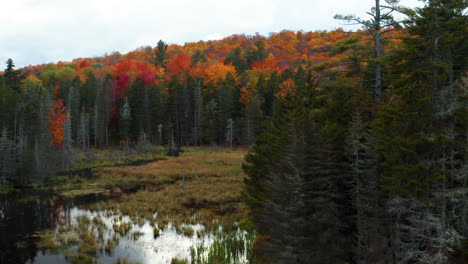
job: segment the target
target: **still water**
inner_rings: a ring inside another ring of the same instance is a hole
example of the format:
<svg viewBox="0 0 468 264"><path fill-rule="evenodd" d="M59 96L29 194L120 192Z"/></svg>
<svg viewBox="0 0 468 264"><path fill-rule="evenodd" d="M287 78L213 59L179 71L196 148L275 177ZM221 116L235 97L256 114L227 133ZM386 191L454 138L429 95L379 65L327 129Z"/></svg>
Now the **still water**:
<svg viewBox="0 0 468 264"><path fill-rule="evenodd" d="M204 226L199 224L195 225L183 225L183 227L189 228L194 231L185 235L177 232L174 226L169 224L161 229L159 235L155 236L154 225L146 220L135 223L128 217L114 212L89 210L89 205L103 198L94 195L68 199L58 196L51 197L45 194L33 197L21 196L0 197L0 264L7 264L11 263L20 264L24 263L39 264L70 263L68 256L77 254L78 245L63 247L54 250L37 248L37 243L40 239L39 234L47 230L55 236L65 229L70 231L78 229L84 218L89 225L84 228L97 235L102 246L93 256L99 263L114 263L119 259L129 260L133 263L170 263L173 258L190 260L190 252L191 248L199 246L209 247L215 238L213 234L203 232ZM126 224L129 229L123 234L116 232L115 226ZM116 243L111 251L104 250L104 245L110 243L111 239ZM67 232L62 234L66 241ZM99 222L99 227L92 224ZM238 230L239 234L244 235L242 231Z"/></svg>

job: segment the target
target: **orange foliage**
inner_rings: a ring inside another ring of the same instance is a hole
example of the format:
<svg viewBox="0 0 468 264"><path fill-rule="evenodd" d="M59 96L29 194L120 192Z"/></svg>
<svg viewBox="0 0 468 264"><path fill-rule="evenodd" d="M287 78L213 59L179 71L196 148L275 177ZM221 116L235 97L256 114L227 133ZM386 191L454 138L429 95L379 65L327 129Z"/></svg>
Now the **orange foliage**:
<svg viewBox="0 0 468 264"><path fill-rule="evenodd" d="M203 78L205 85L211 85L215 86L226 77L227 74L230 73L237 79L237 75L235 67L230 64L226 65L224 63L216 62L209 62L211 63L198 64L192 69L191 74L195 76Z"/></svg>
<svg viewBox="0 0 468 264"><path fill-rule="evenodd" d="M296 87L295 83L293 79L289 78L281 83L279 86L280 89L275 96L279 98L284 98L286 95L294 93L296 91Z"/></svg>
<svg viewBox="0 0 468 264"><path fill-rule="evenodd" d="M63 88L69 84L64 82L72 81L77 75L83 83L91 76L96 77L101 84L108 75L112 75L113 94L118 97L124 96L128 87L138 78L142 80L144 85L158 85L176 75L184 80L190 75L203 79L204 85L216 87L229 73L233 75L238 83L243 87L241 93L243 103L248 103L255 96L257 84L260 78L267 80L273 72L282 73L286 68L308 67L312 65L327 62L332 66L331 70L346 70L346 66L341 61L347 57L348 53L335 54L331 52L334 45L339 41L351 36L362 38L363 34L345 32L341 29L330 31L297 32L285 30L265 37L260 35L248 36L241 34L233 35L219 40L194 42L183 45L172 44L168 46L167 52L168 58L165 68L153 65L151 61L154 57L154 47L142 47L123 55L118 52L106 54L102 57L88 58L78 58L70 62L59 62L55 64L46 64L34 66L29 66L23 69L24 76L34 75L43 81L46 86L52 85L55 95L60 95L59 86L53 86L58 83ZM265 60L253 63L250 69L246 71L246 78L241 80L234 66L223 63L228 53L237 47L241 47L244 56L249 47L253 47L258 39L263 40L269 55ZM198 50L207 55L208 62L191 65L191 56ZM277 96L282 96L293 87L291 82L286 81ZM401 40L389 38L387 47L391 50L397 48ZM386 34L393 37L404 37L404 31L397 30ZM42 73L55 72L57 77L48 74L42 79ZM364 45L373 45L368 38L365 42L359 42ZM170 88L166 87L160 87L165 91Z"/></svg>
<svg viewBox="0 0 468 264"><path fill-rule="evenodd" d="M49 115L48 122L50 126L49 132L52 137L51 144L56 148L60 148L63 141L64 131L64 123L70 120L70 116L66 114L66 108L63 104L63 99L58 99L60 100L53 101L48 113Z"/></svg>
<svg viewBox="0 0 468 264"><path fill-rule="evenodd" d="M60 86L57 82L57 84L55 84L53 93L55 94L53 95L58 95L58 94L60 90Z"/></svg>
<svg viewBox="0 0 468 264"><path fill-rule="evenodd" d="M271 73L275 71L279 73L282 73L285 69L285 67L281 67L277 59L273 57L269 57L264 60L258 62L254 62L252 65L252 69L262 69L267 71Z"/></svg>
<svg viewBox="0 0 468 264"><path fill-rule="evenodd" d="M134 66L134 62L130 60L119 61L115 66L114 65L115 69L113 77L116 77L123 76L130 73L135 71Z"/></svg>
<svg viewBox="0 0 468 264"><path fill-rule="evenodd" d="M243 105L247 105L254 100L256 90L255 86L251 84L248 84L246 85L240 89L240 101Z"/></svg>
<svg viewBox="0 0 468 264"><path fill-rule="evenodd" d="M185 74L190 70L191 58L188 54L184 53L181 53L171 59L166 65L169 73L173 75L175 75L181 73Z"/></svg>

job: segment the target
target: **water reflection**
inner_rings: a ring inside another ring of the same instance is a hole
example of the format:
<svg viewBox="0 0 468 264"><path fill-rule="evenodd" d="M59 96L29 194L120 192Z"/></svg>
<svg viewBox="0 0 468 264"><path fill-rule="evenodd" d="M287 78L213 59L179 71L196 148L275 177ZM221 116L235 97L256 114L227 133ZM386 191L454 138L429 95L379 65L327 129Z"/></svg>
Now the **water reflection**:
<svg viewBox="0 0 468 264"><path fill-rule="evenodd" d="M175 227L169 224L163 228L158 236L154 236L154 226L147 220L135 223L127 216L123 216L116 212L100 211L93 211L88 209L88 205L103 197L92 196L70 199L65 199L61 197L47 197L47 195L39 195L32 197L0 197L0 263L13 263L17 264L28 263L35 264L70 263L65 256L77 255L79 246L75 245L57 250L37 249L36 244L40 239L37 233L47 230L52 230L56 237L60 236L68 238L72 235L82 234L87 231L93 234L99 246L93 257L100 263L113 263L118 259L127 259L135 263L170 263L173 258L190 260L190 248L201 245L208 248L215 238L212 234L203 232L204 228L202 225L182 225L194 231L183 234L178 233ZM111 240L115 243L110 251L104 250ZM121 225L129 227L124 231L117 231ZM81 220L87 223L83 230Z"/></svg>
<svg viewBox="0 0 468 264"><path fill-rule="evenodd" d="M34 197L23 196L21 197L12 197L0 196L0 263L33 263L37 253L34 243L37 239L36 235L36 231L50 228L54 226L54 215L49 204L49 200L39 195Z"/></svg>

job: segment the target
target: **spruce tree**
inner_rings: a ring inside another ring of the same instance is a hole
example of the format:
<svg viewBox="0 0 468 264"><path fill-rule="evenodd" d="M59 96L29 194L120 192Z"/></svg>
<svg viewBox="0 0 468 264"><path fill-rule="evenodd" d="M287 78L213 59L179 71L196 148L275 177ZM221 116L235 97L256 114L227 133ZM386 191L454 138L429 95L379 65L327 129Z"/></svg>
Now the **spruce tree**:
<svg viewBox="0 0 468 264"><path fill-rule="evenodd" d="M13 179L10 178L15 174L15 163L14 156L13 141L9 138L7 129L3 128L1 132L0 139L0 186L5 186L8 181Z"/></svg>
<svg viewBox="0 0 468 264"><path fill-rule="evenodd" d="M157 47L155 51L154 52L155 58L154 56L153 62L156 66L165 67L165 64L168 57L167 54L167 49L168 45L164 42L165 41L159 40L157 44Z"/></svg>
<svg viewBox="0 0 468 264"><path fill-rule="evenodd" d="M466 122L463 126L455 111L447 111L447 106L456 106L457 96L452 91L466 69L466 60L463 56L466 52L467 20L463 13L465 6L463 1L434 1L427 1L424 7L416 10L407 22L409 37L404 39L404 48L394 54L393 65L391 72L390 92L387 102L383 104L374 123L374 130L377 136L376 150L382 159L381 165L383 174L382 187L390 193L389 211L392 215L393 229L392 245L396 262L411 263L418 261L425 263L448 263L450 254L460 243L463 227L457 224L454 208L461 208L454 202L460 198L452 199L453 190L459 189L463 183L454 171L464 166L464 159L453 153L462 153L466 147ZM461 125L463 129L454 129Z"/></svg>
<svg viewBox="0 0 468 264"><path fill-rule="evenodd" d="M19 93L20 92L21 76L21 72L20 70L16 70L14 69L15 65L12 59L10 57L6 62L7 66L4 72L3 78L4 78L6 86L7 86Z"/></svg>
<svg viewBox="0 0 468 264"><path fill-rule="evenodd" d="M352 25L361 25L366 30L364 34L369 35L373 43L373 47L372 48L374 53L372 57L372 63L374 76L373 77L374 103L379 104L382 98L383 82L383 74L385 67L382 63L385 54L384 51L384 42L386 38L391 38L391 36L386 36L388 33L393 31L400 27L399 23L394 19L392 13L401 9L401 8L397 6L399 0L384 0L386 4L381 4L381 0L375 0L375 4L367 14L371 17L367 20L351 15L335 15L335 19L337 19L345 21Z"/></svg>

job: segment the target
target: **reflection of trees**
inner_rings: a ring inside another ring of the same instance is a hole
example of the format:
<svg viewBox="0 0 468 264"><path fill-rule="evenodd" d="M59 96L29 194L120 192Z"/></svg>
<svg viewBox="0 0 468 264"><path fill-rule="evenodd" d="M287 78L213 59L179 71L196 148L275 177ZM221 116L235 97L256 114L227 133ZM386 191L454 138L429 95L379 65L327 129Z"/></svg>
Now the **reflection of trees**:
<svg viewBox="0 0 468 264"><path fill-rule="evenodd" d="M55 201L52 207L52 214L53 224L56 225L63 225L67 223L66 221L64 207L64 200L61 198L60 198L56 200Z"/></svg>
<svg viewBox="0 0 468 264"><path fill-rule="evenodd" d="M3 196L0 200L0 252L0 263L17 263L19 264L34 260L36 256L36 251L34 243L36 239L32 236L39 228L38 224L44 224L44 217L37 219L41 207L40 202L36 202L36 201L24 203L14 199L8 199Z"/></svg>
<svg viewBox="0 0 468 264"><path fill-rule="evenodd" d="M23 195L20 197L11 197L0 196L0 263L12 263L16 264L33 263L37 255L37 250L35 243L38 238L34 236L38 232L52 228L57 225L69 225L71 220L70 214L70 210L77 205L81 205L96 201L98 197L84 197L72 199L57 198L53 199L49 196L44 195L36 196Z"/></svg>

